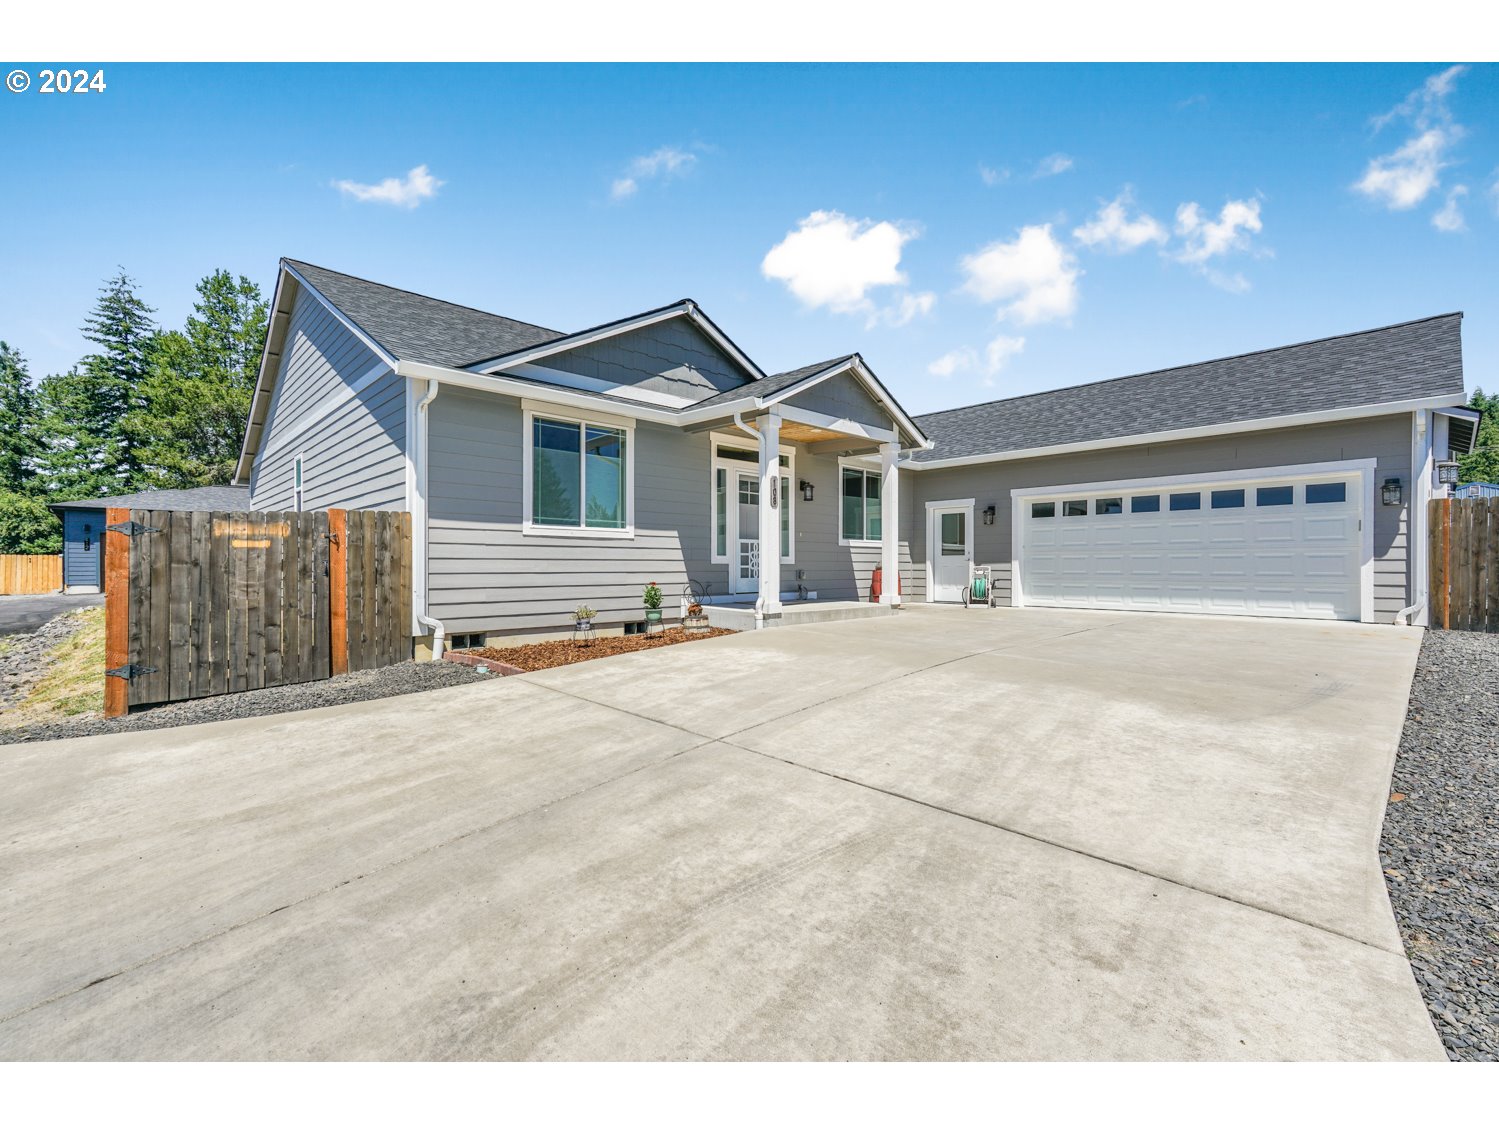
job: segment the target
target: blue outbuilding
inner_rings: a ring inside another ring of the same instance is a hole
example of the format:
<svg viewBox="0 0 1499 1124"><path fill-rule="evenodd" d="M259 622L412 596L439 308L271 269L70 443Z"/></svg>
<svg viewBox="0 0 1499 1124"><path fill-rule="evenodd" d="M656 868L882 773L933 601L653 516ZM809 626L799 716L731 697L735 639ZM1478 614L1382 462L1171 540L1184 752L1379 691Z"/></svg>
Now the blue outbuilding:
<svg viewBox="0 0 1499 1124"><path fill-rule="evenodd" d="M1483 482L1471 482L1451 485L1451 497L1459 499L1486 498L1499 498L1499 484Z"/></svg>
<svg viewBox="0 0 1499 1124"><path fill-rule="evenodd" d="M207 486L193 489L160 489L115 496L58 502L48 505L63 523L63 573L64 593L94 593L102 591L105 518L106 509L113 507L178 511L243 511L249 509L249 488L238 486Z"/></svg>

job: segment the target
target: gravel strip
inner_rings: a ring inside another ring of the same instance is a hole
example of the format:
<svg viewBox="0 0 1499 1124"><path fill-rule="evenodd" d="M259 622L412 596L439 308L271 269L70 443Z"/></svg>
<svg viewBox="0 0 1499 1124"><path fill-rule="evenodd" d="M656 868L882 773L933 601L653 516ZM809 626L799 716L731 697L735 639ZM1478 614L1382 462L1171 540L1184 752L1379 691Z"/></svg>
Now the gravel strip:
<svg viewBox="0 0 1499 1124"><path fill-rule="evenodd" d="M48 670L48 662L45 658L52 649L66 640L84 625L84 617L76 611L55 616L33 632L11 634L0 639L0 713L24 698Z"/></svg>
<svg viewBox="0 0 1499 1124"><path fill-rule="evenodd" d="M1499 1061L1499 634L1427 630L1423 640L1382 831L1380 855L1392 904L1415 977L1451 1060Z"/></svg>
<svg viewBox="0 0 1499 1124"><path fill-rule="evenodd" d="M110 721L99 717L80 718L57 724L0 730L0 744L38 741L81 736L163 728L303 710L469 684L493 679L492 675L452 663L425 660L343 675L334 679L296 684L161 705Z"/></svg>

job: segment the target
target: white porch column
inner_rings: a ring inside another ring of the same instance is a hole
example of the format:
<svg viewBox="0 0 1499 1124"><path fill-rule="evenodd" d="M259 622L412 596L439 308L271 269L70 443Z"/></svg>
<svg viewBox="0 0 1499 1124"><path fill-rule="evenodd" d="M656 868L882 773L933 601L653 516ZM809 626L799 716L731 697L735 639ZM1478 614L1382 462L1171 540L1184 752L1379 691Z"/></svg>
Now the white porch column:
<svg viewBox="0 0 1499 1124"><path fill-rule="evenodd" d="M899 546L900 503L897 461L900 445L893 442L880 445L882 473L881 488L881 564L884 576L880 604L900 605L900 569Z"/></svg>
<svg viewBox="0 0 1499 1124"><path fill-rule="evenodd" d="M782 610L780 595L781 528L779 454L780 415L773 410L759 418L759 545L758 594L756 602L756 626L762 628L765 618L780 617Z"/></svg>

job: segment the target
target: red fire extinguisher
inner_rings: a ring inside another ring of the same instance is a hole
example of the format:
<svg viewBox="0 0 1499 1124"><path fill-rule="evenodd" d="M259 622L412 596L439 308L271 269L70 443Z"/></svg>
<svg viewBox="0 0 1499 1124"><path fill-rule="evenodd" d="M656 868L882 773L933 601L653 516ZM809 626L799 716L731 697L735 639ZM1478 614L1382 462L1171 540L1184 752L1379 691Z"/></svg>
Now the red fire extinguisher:
<svg viewBox="0 0 1499 1124"><path fill-rule="evenodd" d="M870 598L871 602L879 602L883 589L883 581L882 566L876 566L873 572ZM898 594L903 594L903 584L898 573L897 578L897 586Z"/></svg>

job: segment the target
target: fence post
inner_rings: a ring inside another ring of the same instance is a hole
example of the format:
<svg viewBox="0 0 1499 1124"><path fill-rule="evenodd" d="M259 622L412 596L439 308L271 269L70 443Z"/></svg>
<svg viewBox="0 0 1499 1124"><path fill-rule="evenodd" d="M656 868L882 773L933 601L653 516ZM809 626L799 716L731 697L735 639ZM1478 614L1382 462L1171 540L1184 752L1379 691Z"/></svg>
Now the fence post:
<svg viewBox="0 0 1499 1124"><path fill-rule="evenodd" d="M329 578L330 662L332 675L345 674L348 670L347 567L347 522L345 509L329 509Z"/></svg>
<svg viewBox="0 0 1499 1124"><path fill-rule="evenodd" d="M1442 508L1443 560L1444 583L1443 588L1443 630L1449 630L1451 626L1451 594L1453 582L1451 572L1451 538L1452 502L1449 498L1440 501Z"/></svg>
<svg viewBox="0 0 1499 1124"><path fill-rule="evenodd" d="M123 667L129 663L129 574L131 537L123 533L106 531L98 540L105 553L105 669ZM122 717L128 712L128 680L106 674L104 685L104 712L106 718ZM127 522L130 517L129 509L107 508L105 526Z"/></svg>

